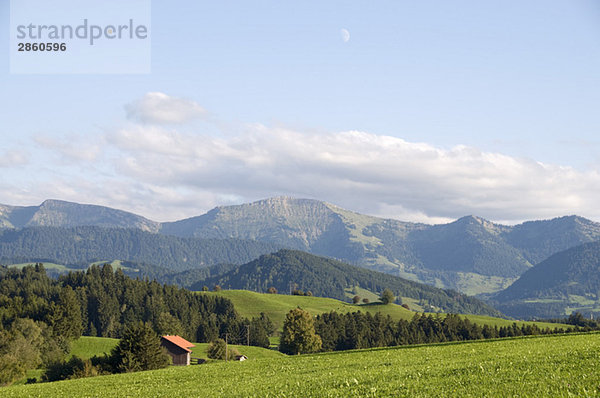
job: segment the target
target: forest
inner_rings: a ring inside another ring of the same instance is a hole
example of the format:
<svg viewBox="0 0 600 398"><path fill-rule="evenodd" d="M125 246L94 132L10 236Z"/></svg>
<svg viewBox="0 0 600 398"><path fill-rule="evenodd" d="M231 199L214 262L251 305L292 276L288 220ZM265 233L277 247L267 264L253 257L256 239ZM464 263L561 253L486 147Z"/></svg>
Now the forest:
<svg viewBox="0 0 600 398"><path fill-rule="evenodd" d="M110 265L93 266L84 272L72 272L55 279L48 277L41 263L18 270L0 267L0 371L5 377L0 384L4 384L23 375L25 370L49 365L64 358L69 352L69 342L83 335L121 338L124 332L141 323L149 325L156 334L177 334L194 342L209 342L226 334L233 336L249 336L251 344L268 346L268 319L244 319L237 314L230 300L222 297L197 294L174 286L160 284L154 281L131 279L119 269L114 272Z"/></svg>

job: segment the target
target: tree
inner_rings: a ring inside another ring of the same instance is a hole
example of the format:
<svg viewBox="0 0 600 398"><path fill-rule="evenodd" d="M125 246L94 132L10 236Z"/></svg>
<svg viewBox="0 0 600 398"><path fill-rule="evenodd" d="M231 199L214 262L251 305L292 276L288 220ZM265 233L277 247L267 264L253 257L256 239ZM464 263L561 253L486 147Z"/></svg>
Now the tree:
<svg viewBox="0 0 600 398"><path fill-rule="evenodd" d="M388 304L392 303L395 299L393 292L390 289L386 288L381 294L380 300L382 303L387 305Z"/></svg>
<svg viewBox="0 0 600 398"><path fill-rule="evenodd" d="M356 295L353 298L353 304L357 304L359 303L361 299L360 296Z"/></svg>
<svg viewBox="0 0 600 398"><path fill-rule="evenodd" d="M73 289L69 286L65 286L60 290L57 301L55 303L51 303L50 309L49 324L53 328L55 333L70 340L79 338L82 333L82 325L81 308L77 297Z"/></svg>
<svg viewBox="0 0 600 398"><path fill-rule="evenodd" d="M168 312L164 312L160 314L156 323L156 329L160 335L180 335L184 334L182 325L180 321L175 317Z"/></svg>
<svg viewBox="0 0 600 398"><path fill-rule="evenodd" d="M290 310L288 313L284 322L280 345L280 351L287 354L293 355L298 354L315 352L321 349L322 342L320 337L315 332L313 317L307 312L299 308Z"/></svg>
<svg viewBox="0 0 600 398"><path fill-rule="evenodd" d="M275 287L271 286L268 290L267 292L270 294L277 294L278 292L278 291Z"/></svg>
<svg viewBox="0 0 600 398"><path fill-rule="evenodd" d="M273 334L275 329L273 323L266 314L261 312L258 318L253 317L248 326L249 328L249 335L250 345L260 347L269 348L270 345L269 336Z"/></svg>
<svg viewBox="0 0 600 398"><path fill-rule="evenodd" d="M147 323L140 323L132 327L127 328L118 344L112 351L111 355L116 371L121 372L130 372L163 368L169 365L170 358L161 345L160 340L158 336Z"/></svg>
<svg viewBox="0 0 600 398"><path fill-rule="evenodd" d="M228 360L235 359L236 356L241 354L234 347L228 347L224 339L218 338L209 344L207 350L207 354L208 358L221 360L230 359Z"/></svg>
<svg viewBox="0 0 600 398"><path fill-rule="evenodd" d="M367 298L363 298L362 301L364 304L367 304L371 301Z"/></svg>

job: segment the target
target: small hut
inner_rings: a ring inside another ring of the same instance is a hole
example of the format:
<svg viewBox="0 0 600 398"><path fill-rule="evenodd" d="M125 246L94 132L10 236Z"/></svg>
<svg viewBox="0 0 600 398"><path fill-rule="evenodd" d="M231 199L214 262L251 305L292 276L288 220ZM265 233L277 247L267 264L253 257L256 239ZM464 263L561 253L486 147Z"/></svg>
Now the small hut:
<svg viewBox="0 0 600 398"><path fill-rule="evenodd" d="M161 345L166 348L168 354L171 356L173 365L183 365L185 366L190 365L190 356L191 352L190 348L196 346L192 343L191 343L179 336L173 335L167 335L161 337Z"/></svg>

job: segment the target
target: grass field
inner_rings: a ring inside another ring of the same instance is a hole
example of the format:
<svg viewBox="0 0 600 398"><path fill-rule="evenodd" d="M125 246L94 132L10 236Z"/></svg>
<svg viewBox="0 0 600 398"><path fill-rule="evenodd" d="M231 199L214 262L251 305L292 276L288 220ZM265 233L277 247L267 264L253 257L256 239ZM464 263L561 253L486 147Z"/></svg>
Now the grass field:
<svg viewBox="0 0 600 398"><path fill-rule="evenodd" d="M8 387L1 390L4 397L62 397L67 396L90 397L179 397L202 396L285 397L463 397L539 397L596 396L600 394L600 375L598 370L600 334L582 334L523 338L487 341L380 349L265 359L241 362L212 362L202 365L183 367L172 367L161 370L99 377L51 383Z"/></svg>
<svg viewBox="0 0 600 398"><path fill-rule="evenodd" d="M71 343L71 354L85 359L90 358L96 355L100 356L104 353L109 353L115 345L116 346L119 340L110 338L83 336ZM285 355L277 351L258 347L235 345L230 345L230 347L236 348L240 353L245 355L250 359L257 359L283 357ZM195 347L192 348L192 357L207 359L206 350L209 343L195 343Z"/></svg>
<svg viewBox="0 0 600 398"><path fill-rule="evenodd" d="M259 347L236 345L229 345L229 347L235 348L239 353L247 356L248 360L267 359L273 359L282 358L286 356L277 350L267 349ZM198 358L207 359L206 350L209 344L207 343L196 343L196 346L192 348L192 352L191 356Z"/></svg>
<svg viewBox="0 0 600 398"><path fill-rule="evenodd" d="M65 266L65 265L46 262L42 263L45 269L50 270L50 269L55 270L61 272L67 272L74 269L72 269ZM21 269L27 266L33 266L37 263L33 262L28 262L30 263L26 263L12 264L8 265L9 268L14 268Z"/></svg>
<svg viewBox="0 0 600 398"><path fill-rule="evenodd" d="M110 354L113 347L116 346L119 340L110 338L83 336L71 343L71 354L86 359L90 358L96 355L100 356L104 353Z"/></svg>
<svg viewBox="0 0 600 398"><path fill-rule="evenodd" d="M368 311L372 313L381 312L385 315L389 315L395 320L405 319L410 320L416 313L394 304L384 305L380 303L375 303L355 305L333 299L326 298L259 293L241 290L224 290L219 292L206 292L201 294L217 294L229 298L233 303L239 314L244 317L257 317L262 311L268 315L279 330L281 330L286 313L293 308L300 307L314 315L326 312L335 311L341 313L360 311ZM514 321L484 316L468 315L467 317L473 322L482 325L487 324L491 326L510 326ZM518 325L535 323L541 328L553 328L560 327L569 328L569 325L556 324L539 322L523 322L517 321Z"/></svg>

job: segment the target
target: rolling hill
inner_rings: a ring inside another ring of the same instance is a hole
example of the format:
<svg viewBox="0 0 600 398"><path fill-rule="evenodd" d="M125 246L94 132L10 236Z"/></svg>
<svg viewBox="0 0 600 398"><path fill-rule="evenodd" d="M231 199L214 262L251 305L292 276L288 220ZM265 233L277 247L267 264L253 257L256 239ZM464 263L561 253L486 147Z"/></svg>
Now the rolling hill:
<svg viewBox="0 0 600 398"><path fill-rule="evenodd" d="M493 296L497 306L511 316L522 317L559 317L568 315L574 311L578 311L588 315L594 313L597 317L600 312L600 242L593 242L572 248L553 255L526 272L509 287Z"/></svg>
<svg viewBox="0 0 600 398"><path fill-rule="evenodd" d="M174 367L152 371L128 373L57 382L5 387L2 391L4 397L53 397L76 396L103 397L187 397L191 395L206 396L279 396L330 397L352 396L369 397L429 397L442 395L459 397L506 396L541 397L593 396L598 389L596 373L597 353L593 348L600 344L600 334L561 335L508 339L360 350L319 354L275 357L242 362L229 362L217 361L198 366Z"/></svg>
<svg viewBox="0 0 600 398"><path fill-rule="evenodd" d="M373 314L380 312L385 316L390 315L394 321L412 319L416 311L409 310L399 305L394 304L384 305L380 303L373 303L356 305L330 298L260 293L244 290L223 290L218 292L202 292L201 294L217 295L225 297L233 303L236 310L241 316L250 318L259 316L261 312L267 314L277 328L281 330L286 314L292 309L299 307L315 315L333 311L343 313L361 311ZM540 329L570 328L570 325L556 323L515 321L501 318L479 315L468 314L463 316L476 324L502 327L510 326L516 322L518 326L536 324Z"/></svg>
<svg viewBox="0 0 600 398"><path fill-rule="evenodd" d="M281 250L276 253L264 255L255 260L240 266L228 272L199 281L191 286L191 290L201 290L204 285L211 287L217 285L227 289L238 289L265 292L272 286L281 292L288 292L293 288L299 288L305 292L309 291L316 296L346 300L357 292L357 288L379 295L386 288L391 289L397 297L402 297L410 302L417 302L419 307L428 311L501 316L499 312L476 299L454 291L444 290L382 273L373 271L299 251L289 250Z"/></svg>

